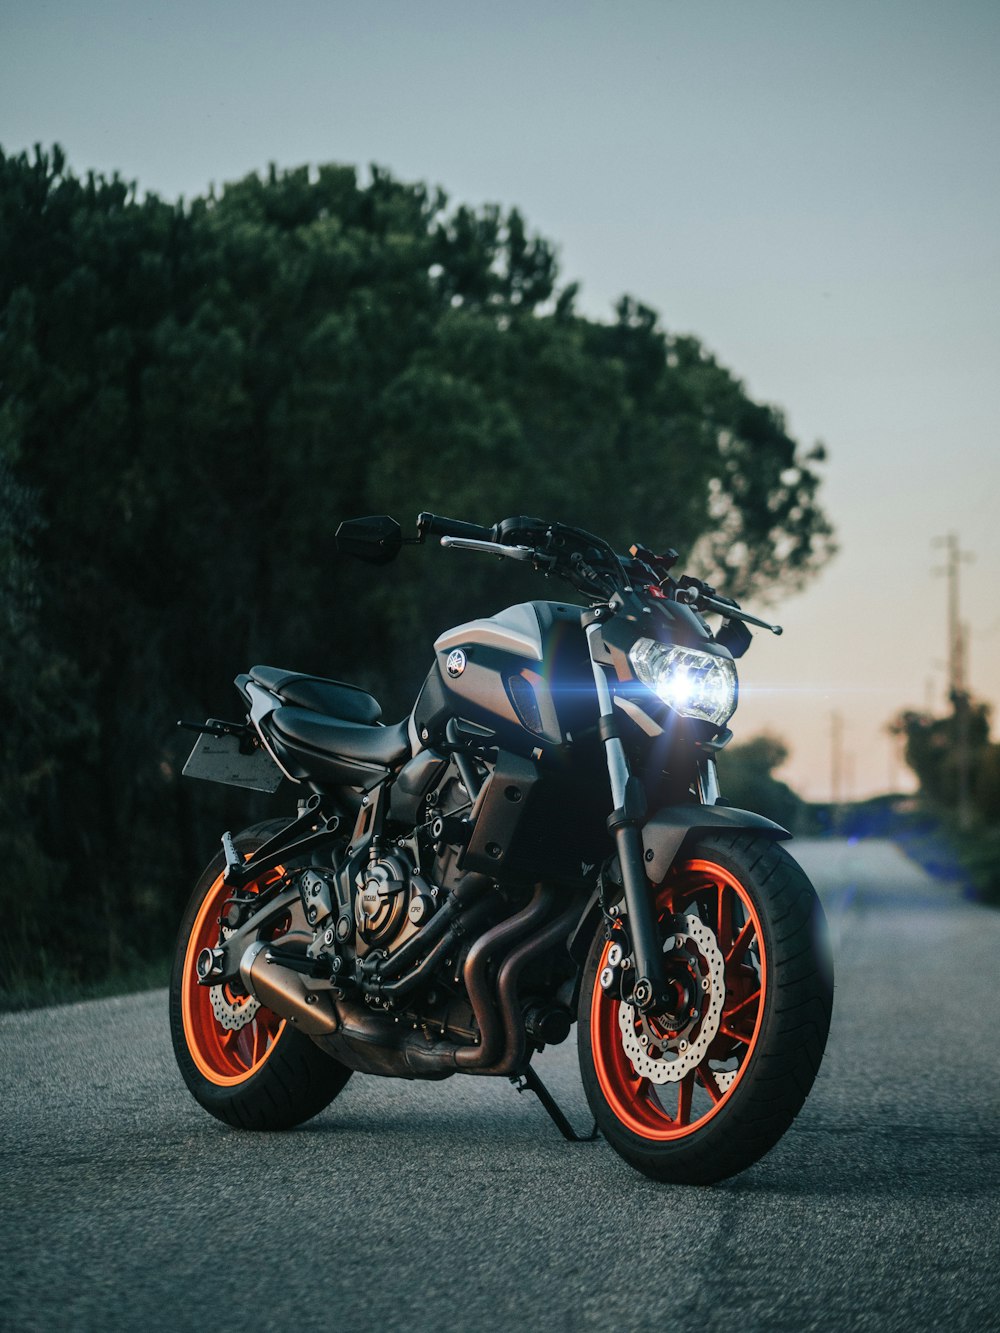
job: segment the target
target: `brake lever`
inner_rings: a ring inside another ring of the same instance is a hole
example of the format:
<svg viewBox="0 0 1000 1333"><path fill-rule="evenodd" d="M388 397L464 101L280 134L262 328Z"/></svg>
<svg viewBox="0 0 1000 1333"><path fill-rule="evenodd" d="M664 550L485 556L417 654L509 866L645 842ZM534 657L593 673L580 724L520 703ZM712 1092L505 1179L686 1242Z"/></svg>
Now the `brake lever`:
<svg viewBox="0 0 1000 1333"><path fill-rule="evenodd" d="M676 600L700 610L709 610L720 614L729 619L736 619L768 630L777 636L783 635L783 627L764 620L744 611L738 607L700 592L693 587L679 589L676 595Z"/></svg>
<svg viewBox="0 0 1000 1333"><path fill-rule="evenodd" d="M536 553L532 548L523 546L510 546L499 543L468 538L444 536L439 539L442 547L450 549L460 549L476 551L521 561L528 561L535 559Z"/></svg>

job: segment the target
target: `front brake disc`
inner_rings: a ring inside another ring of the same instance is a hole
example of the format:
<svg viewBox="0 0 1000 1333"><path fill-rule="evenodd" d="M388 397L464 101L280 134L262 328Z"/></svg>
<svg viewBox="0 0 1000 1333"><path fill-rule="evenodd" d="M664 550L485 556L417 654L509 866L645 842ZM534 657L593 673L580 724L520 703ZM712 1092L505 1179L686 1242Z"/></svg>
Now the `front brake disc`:
<svg viewBox="0 0 1000 1333"><path fill-rule="evenodd" d="M694 961L701 960L707 967L709 987L698 1015L672 1037L665 1038L649 1026L633 1006L623 1002L619 1004L618 1018L623 1048L636 1074L655 1084L677 1083L701 1064L719 1029L725 996L725 963L714 934L694 913L683 917L683 942L680 946ZM660 1056L649 1054L653 1048L660 1050Z"/></svg>

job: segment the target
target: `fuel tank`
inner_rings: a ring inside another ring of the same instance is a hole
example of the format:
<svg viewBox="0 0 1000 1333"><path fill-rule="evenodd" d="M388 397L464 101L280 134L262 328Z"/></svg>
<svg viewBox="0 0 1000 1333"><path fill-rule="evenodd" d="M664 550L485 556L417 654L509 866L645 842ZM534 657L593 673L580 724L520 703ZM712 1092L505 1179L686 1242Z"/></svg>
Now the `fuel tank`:
<svg viewBox="0 0 1000 1333"><path fill-rule="evenodd" d="M435 642L435 659L414 709L414 721L422 744L440 741L450 718L458 718L492 733L503 750L537 758L570 746L580 733L597 725L598 711L588 647L580 622L581 607L560 602L534 601L508 607L491 617L466 622L442 633Z"/></svg>

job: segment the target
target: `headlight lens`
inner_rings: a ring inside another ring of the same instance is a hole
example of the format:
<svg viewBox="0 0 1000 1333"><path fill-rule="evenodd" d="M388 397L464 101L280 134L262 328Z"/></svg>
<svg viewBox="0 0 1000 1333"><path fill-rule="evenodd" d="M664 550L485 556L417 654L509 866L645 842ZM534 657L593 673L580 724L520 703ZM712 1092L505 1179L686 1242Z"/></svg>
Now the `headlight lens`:
<svg viewBox="0 0 1000 1333"><path fill-rule="evenodd" d="M651 639L641 638L633 645L628 655L638 679L653 691L676 712L684 716L698 718L719 726L724 725L735 711L737 700L737 673L732 659L715 656L695 649L662 645Z"/></svg>

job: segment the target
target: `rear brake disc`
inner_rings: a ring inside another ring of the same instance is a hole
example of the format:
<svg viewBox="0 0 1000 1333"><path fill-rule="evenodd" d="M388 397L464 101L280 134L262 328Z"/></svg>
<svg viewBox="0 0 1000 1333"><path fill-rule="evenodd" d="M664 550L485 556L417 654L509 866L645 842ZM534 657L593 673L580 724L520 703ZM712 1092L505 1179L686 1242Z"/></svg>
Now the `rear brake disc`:
<svg viewBox="0 0 1000 1333"><path fill-rule="evenodd" d="M251 995L233 996L227 993L228 987L224 985L210 987L210 997L214 1015L221 1026L227 1031L238 1031L252 1021L261 1007L260 1001ZM223 938L228 939L233 933L232 929L223 927Z"/></svg>

